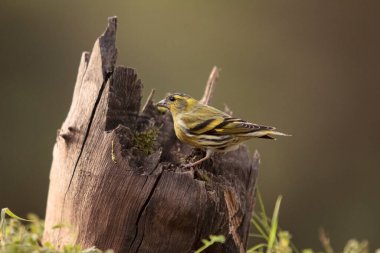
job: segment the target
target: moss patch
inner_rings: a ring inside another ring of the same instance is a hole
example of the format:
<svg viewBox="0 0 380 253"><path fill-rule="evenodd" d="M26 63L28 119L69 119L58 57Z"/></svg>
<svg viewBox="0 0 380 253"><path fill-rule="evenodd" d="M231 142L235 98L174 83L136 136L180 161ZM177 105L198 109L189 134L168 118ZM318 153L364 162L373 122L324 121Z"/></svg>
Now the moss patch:
<svg viewBox="0 0 380 253"><path fill-rule="evenodd" d="M156 150L156 146L159 129L155 127L151 127L141 132L137 132L134 134L133 141L133 146L138 149L142 151L147 155L151 154Z"/></svg>

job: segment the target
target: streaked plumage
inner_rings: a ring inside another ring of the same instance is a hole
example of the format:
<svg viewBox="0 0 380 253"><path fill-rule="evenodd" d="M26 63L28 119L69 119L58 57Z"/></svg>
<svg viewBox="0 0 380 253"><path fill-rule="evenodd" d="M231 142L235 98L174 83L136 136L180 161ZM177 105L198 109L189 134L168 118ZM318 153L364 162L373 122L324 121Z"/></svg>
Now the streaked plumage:
<svg viewBox="0 0 380 253"><path fill-rule="evenodd" d="M287 134L275 131L274 127L260 125L251 123L241 119L233 117L213 107L203 104L191 97L185 94L175 93L160 101L157 106L167 108L172 114L176 136L183 142L195 147L206 149L206 156L196 162L185 165L185 167L190 167L200 163L209 158L213 152L226 152L237 148L239 143L254 137L259 138L274 139L271 135L278 135L287 136Z"/></svg>

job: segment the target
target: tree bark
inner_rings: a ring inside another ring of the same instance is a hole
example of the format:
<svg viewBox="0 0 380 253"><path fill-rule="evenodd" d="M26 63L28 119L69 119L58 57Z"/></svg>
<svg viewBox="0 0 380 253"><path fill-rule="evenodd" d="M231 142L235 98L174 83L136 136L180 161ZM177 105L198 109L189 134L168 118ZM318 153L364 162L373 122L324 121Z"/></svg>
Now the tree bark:
<svg viewBox="0 0 380 253"><path fill-rule="evenodd" d="M71 108L58 134L54 148L46 215L44 240L51 242L59 247L68 243L77 243L85 247L95 246L101 249L112 249L116 252L159 252L171 253L191 252L202 245L201 240L212 234L223 234L226 238L225 244L216 244L207 252L245 252L253 205L259 158L257 151L252 157L244 145L235 151L214 156L195 170L180 168L183 162L201 158L205 154L179 142L175 136L170 115L163 115L156 109L150 97L140 113L142 83L134 69L115 65L117 56L115 42L117 18L109 18L108 28L97 40L91 53L84 52L80 62Z"/></svg>

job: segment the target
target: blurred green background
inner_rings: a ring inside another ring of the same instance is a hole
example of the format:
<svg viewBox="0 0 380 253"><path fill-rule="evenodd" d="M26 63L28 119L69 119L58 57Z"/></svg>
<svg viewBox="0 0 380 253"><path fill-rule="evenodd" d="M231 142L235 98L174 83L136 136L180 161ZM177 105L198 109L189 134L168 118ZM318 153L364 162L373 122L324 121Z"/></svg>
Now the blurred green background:
<svg viewBox="0 0 380 253"><path fill-rule="evenodd" d="M1 0L0 5L0 108L1 112L0 137L0 207L7 206L17 214L24 215L29 211L44 216L48 185L48 178L56 132L65 118L70 105L81 52L92 49L94 41L104 30L108 16L117 15L119 19L117 43L119 51L118 63L137 68L145 87L144 96L154 87L157 91L157 99L163 97L167 91L181 91L200 98L213 64L219 66L222 70L212 105L223 108L224 102L234 111L234 115L259 123L277 126L279 130L293 134L291 138L281 138L277 141L253 140L248 143L251 150L258 149L262 156L259 182L267 207L272 210L277 195L284 194L284 199L280 214L280 223L293 234L294 242L299 246L321 249L318 239L318 228L323 226L331 237L333 245L340 249L349 238L370 239L372 249L380 247L380 135L380 87L380 29L380 1L142 1L21 1Z"/></svg>

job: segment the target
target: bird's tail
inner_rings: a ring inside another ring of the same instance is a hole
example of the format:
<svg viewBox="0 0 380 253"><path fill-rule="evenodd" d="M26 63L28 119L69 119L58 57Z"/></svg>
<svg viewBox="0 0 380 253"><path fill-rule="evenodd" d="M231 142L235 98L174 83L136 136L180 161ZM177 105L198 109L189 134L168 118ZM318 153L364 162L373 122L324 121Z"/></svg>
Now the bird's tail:
<svg viewBox="0 0 380 253"><path fill-rule="evenodd" d="M260 130L258 131L252 132L248 135L258 138L270 139L275 140L276 138L272 136L291 136L291 135L276 131L272 130Z"/></svg>

